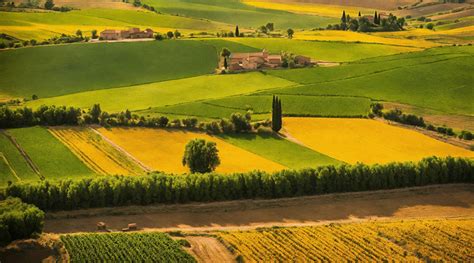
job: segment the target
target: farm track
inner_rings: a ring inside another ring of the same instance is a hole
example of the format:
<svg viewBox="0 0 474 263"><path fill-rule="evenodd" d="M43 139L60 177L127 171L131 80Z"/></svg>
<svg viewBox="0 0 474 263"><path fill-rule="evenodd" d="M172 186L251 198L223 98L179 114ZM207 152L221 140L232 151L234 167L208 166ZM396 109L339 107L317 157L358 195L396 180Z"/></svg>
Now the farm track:
<svg viewBox="0 0 474 263"><path fill-rule="evenodd" d="M3 133L12 143L14 145L25 160L34 173L38 175L38 177L42 180L46 179L45 178L40 172L39 168L38 167L33 161L30 157L26 152L16 140L15 138L3 130L0 130L0 133Z"/></svg>
<svg viewBox="0 0 474 263"><path fill-rule="evenodd" d="M16 171L15 171L6 157L1 151L0 153L0 159L4 160L3 161L9 169L12 175L19 181L21 181L21 178L17 175Z"/></svg>
<svg viewBox="0 0 474 263"><path fill-rule="evenodd" d="M186 240L191 244L191 248L186 250L196 258L198 262L209 262L230 263L235 262L234 256L230 252L227 248L216 239L212 237L202 236L186 236Z"/></svg>
<svg viewBox="0 0 474 263"><path fill-rule="evenodd" d="M401 189L313 196L267 200L248 200L192 204L170 205L135 206L52 212L46 215L45 232L65 233L78 232L91 232L96 231L96 223L102 221L111 229L119 229L130 223L137 223L140 228L163 231L173 230L192 231L232 230L254 229L260 227L283 226L307 226L325 224L333 222L360 222L374 220L437 218L474 218L474 190L470 184L456 184L454 185L442 185Z"/></svg>

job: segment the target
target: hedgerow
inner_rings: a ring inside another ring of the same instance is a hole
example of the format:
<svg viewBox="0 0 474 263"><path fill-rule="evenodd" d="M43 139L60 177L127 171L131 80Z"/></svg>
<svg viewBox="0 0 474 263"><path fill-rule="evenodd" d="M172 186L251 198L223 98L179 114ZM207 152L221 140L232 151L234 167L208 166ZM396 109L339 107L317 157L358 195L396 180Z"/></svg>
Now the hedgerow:
<svg viewBox="0 0 474 263"><path fill-rule="evenodd" d="M162 203L180 203L265 198L277 198L359 191L377 190L451 183L474 183L474 163L473 159L446 157L448 158L428 157L417 163L409 162L367 166L363 164L332 166L324 166L313 169L296 170L285 170L271 174L258 171L226 175L213 173L207 174L171 175L159 173L136 177L124 176L113 176L89 178L77 180L45 181L24 183L20 182L9 185L6 190L7 196L19 197L25 202L33 204L44 210L65 210L95 207L134 205L144 205Z"/></svg>

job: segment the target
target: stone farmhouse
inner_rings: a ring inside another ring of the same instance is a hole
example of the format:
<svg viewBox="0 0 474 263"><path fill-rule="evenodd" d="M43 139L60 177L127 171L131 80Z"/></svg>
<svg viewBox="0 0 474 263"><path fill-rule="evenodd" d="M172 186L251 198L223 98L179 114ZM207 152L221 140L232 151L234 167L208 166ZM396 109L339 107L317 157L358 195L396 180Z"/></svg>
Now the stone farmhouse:
<svg viewBox="0 0 474 263"><path fill-rule="evenodd" d="M100 33L100 38L103 40L112 40L131 39L152 38L153 38L153 34L154 32L152 29L148 28L141 32L139 28L132 28L128 30L117 30L107 29L101 32Z"/></svg>
<svg viewBox="0 0 474 263"><path fill-rule="evenodd" d="M229 57L227 62L229 71L248 71L261 69L268 68L277 68L282 67L283 59L282 55L270 54L264 49L262 52L246 53L232 53ZM301 66L306 66L311 65L311 60L309 57L301 56L295 56L295 63ZM221 60L221 65L224 65L223 58Z"/></svg>

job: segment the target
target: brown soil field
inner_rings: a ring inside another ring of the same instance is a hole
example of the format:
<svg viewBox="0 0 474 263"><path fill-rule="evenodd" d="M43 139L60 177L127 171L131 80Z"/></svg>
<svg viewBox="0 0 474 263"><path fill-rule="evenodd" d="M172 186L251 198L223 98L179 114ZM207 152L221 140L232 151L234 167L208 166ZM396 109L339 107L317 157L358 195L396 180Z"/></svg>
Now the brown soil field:
<svg viewBox="0 0 474 263"><path fill-rule="evenodd" d="M467 9L462 11L451 13L444 14L440 15L431 16L430 18L433 20L452 20L470 16L474 16L474 8L470 8L472 9Z"/></svg>
<svg viewBox="0 0 474 263"><path fill-rule="evenodd" d="M461 4L453 3L444 3L442 4L438 4L422 6L408 9L401 10L396 12L397 15L404 16L410 15L413 17L426 16L430 15L434 15L440 12L444 12L455 9L462 8L466 8L470 6L470 4L465 3Z"/></svg>
<svg viewBox="0 0 474 263"><path fill-rule="evenodd" d="M222 202L176 205L136 206L65 211L47 213L44 231L56 233L89 232L95 232L97 222L106 222L108 229L120 229L131 223L137 223L139 227L145 230L155 230L166 231L175 230L194 231L252 229L257 227L314 225L332 222L348 222L369 220L474 217L474 188L467 184L457 184L455 185L442 185L401 189L351 193L268 200L246 200Z"/></svg>
<svg viewBox="0 0 474 263"><path fill-rule="evenodd" d="M198 262L211 262L230 263L235 262L234 256L230 252L225 246L216 239L212 237L204 236L186 236L186 240L188 240L192 247L186 250L196 258Z"/></svg>

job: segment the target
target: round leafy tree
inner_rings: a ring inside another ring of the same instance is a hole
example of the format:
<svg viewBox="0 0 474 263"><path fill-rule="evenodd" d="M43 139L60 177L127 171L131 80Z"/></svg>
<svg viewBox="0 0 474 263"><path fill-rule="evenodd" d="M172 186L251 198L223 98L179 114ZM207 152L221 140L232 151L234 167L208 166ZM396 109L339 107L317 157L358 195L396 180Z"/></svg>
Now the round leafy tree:
<svg viewBox="0 0 474 263"><path fill-rule="evenodd" d="M183 157L182 162L185 167L187 165L192 173L205 173L213 171L220 164L220 160L218 154L218 150L215 142L208 142L202 139L196 139L189 141L185 148L184 156Z"/></svg>

